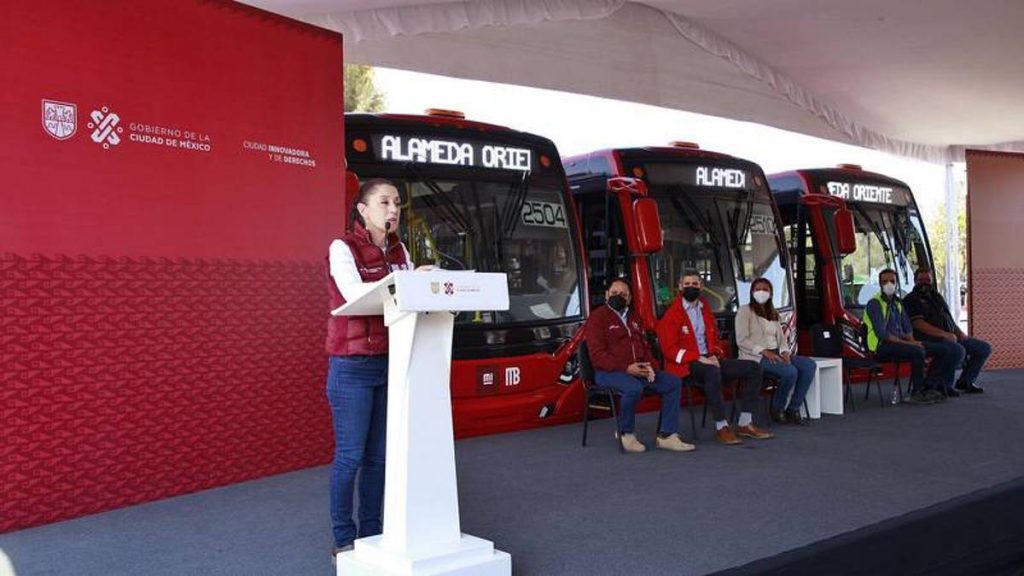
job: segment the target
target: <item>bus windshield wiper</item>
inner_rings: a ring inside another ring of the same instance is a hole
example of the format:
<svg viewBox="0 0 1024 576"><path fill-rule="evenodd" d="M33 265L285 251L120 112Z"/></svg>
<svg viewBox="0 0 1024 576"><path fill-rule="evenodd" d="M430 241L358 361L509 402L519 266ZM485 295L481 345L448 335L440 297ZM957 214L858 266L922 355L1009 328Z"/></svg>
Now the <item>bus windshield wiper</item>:
<svg viewBox="0 0 1024 576"><path fill-rule="evenodd" d="M704 246L711 245L716 241L715 234L709 219L705 219L696 205L681 186L673 186L666 189L670 201L676 209L677 213L685 220L688 226L696 232L703 232L706 236L703 241Z"/></svg>
<svg viewBox="0 0 1024 576"><path fill-rule="evenodd" d="M670 201L677 212L685 221L688 226L696 233L701 234L702 238L701 244L706 249L710 250L714 255L716 251L717 237L709 214L706 218L701 212L682 186L671 186L666 189ZM716 255L711 259L715 261L720 277L725 277L720 258Z"/></svg>
<svg viewBox="0 0 1024 576"><path fill-rule="evenodd" d="M752 192L747 195L746 205L743 212L738 208L732 212L726 209L727 219L729 225L730 247L734 254L736 263L739 268L737 272L738 279L742 281L747 281L742 251L741 247L746 239L752 219L753 205L753 195ZM745 215L743 226L739 226L741 215ZM716 207L721 210L718 204L718 199L715 199Z"/></svg>
<svg viewBox="0 0 1024 576"><path fill-rule="evenodd" d="M500 270L501 256L501 242L495 239L490 235L499 233L499 229L490 230L484 220L483 207L480 200L480 194L476 182L467 182L472 198L472 206L476 222L479 227L478 232L481 236L480 240L483 244L483 248L479 253L484 256L484 264L481 271L493 271ZM464 206L470 206L463 192L466 187L459 186L459 201ZM495 218L497 218L496 210L497 205L492 196L492 201L495 205ZM493 252L487 249L493 247Z"/></svg>
<svg viewBox="0 0 1024 576"><path fill-rule="evenodd" d="M861 217L870 228L879 242L887 256L887 260L892 258L892 248L882 229L878 224L878 223L869 217L865 209L857 203L851 203L854 209Z"/></svg>
<svg viewBox="0 0 1024 576"><path fill-rule="evenodd" d="M514 183L510 186L502 214L502 228L505 232L505 237L511 237L515 232L520 220L522 219L522 210L529 192L529 172L524 171L520 180Z"/></svg>
<svg viewBox="0 0 1024 576"><path fill-rule="evenodd" d="M893 239L893 244L895 249L894 254L898 264L897 268L900 270L905 282L910 283L911 279L907 277L907 271L908 265L907 261L910 249L910 245L907 239L905 226L910 224L905 219L901 219L899 214L892 214L889 219L887 226Z"/></svg>
<svg viewBox="0 0 1024 576"><path fill-rule="evenodd" d="M422 173L413 162L409 162L404 165L406 169L413 177L415 181L421 182L434 194L424 196L422 201L435 213L454 231L460 235L472 235L474 231L464 214L459 210L450 197L437 183ZM436 198L441 198L440 204Z"/></svg>

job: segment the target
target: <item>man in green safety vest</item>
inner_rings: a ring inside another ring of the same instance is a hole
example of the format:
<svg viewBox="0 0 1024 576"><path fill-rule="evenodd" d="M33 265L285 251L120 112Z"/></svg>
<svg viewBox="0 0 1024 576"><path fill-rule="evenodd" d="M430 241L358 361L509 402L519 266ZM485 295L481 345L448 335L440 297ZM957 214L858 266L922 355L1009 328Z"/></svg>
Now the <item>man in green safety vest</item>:
<svg viewBox="0 0 1024 576"><path fill-rule="evenodd" d="M867 331L868 348L879 362L889 362L896 361L910 364L912 391L908 402L916 404L930 404L944 400L942 381L935 372L946 365L945 358L946 352L943 347L929 342L915 340L911 323L901 299L897 295L897 275L893 269L884 269L878 275L881 291L867 303L863 318ZM927 356L933 356L932 368L926 381L924 371Z"/></svg>

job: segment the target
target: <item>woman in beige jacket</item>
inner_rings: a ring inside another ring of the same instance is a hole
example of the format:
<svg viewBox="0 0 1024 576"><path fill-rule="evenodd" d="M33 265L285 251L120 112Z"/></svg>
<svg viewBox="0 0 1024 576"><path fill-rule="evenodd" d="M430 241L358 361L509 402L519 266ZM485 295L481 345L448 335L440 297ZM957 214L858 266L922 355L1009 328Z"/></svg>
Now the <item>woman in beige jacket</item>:
<svg viewBox="0 0 1024 576"><path fill-rule="evenodd" d="M758 278L752 283L750 302L739 309L735 319L735 332L740 359L760 362L764 373L776 376L780 382L772 403L771 416L773 421L779 423L808 424L799 411L815 374L816 366L813 360L792 354L780 323L779 316L772 302L773 290L771 282L765 278Z"/></svg>

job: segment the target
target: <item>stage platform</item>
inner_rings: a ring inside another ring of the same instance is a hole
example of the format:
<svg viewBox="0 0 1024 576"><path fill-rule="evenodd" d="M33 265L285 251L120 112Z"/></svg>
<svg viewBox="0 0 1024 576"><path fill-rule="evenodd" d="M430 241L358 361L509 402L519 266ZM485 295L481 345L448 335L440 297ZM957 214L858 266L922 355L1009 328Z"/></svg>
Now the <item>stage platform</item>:
<svg viewBox="0 0 1024 576"><path fill-rule="evenodd" d="M593 424L588 448L580 448L580 424L459 441L457 451L463 531L489 540L512 556L515 575L685 575L727 571L739 574L857 573L880 574L878 566L917 565L921 573L942 574L944 569L925 566L919 559L961 553L975 560L999 560L1006 573L1023 570L1024 548L1011 549L1021 540L1024 511L1024 371L985 372L981 381L988 393L952 399L936 406L880 406L874 393L866 403L859 384L856 413L827 417L806 428L776 427L777 438L730 447L715 444L710 427L699 431L698 451L682 455L655 450L641 455L620 455L612 439L613 423L604 419ZM332 575L327 498L327 467L319 467L55 524L0 535L0 574L34 575L191 574L224 575ZM1014 522L1005 543L986 537L994 549L985 551L961 545L986 529L1004 533L999 516ZM645 414L637 421L641 439L650 442L657 415ZM816 561L826 563L813 571L801 570ZM682 422L685 437L690 436L685 409Z"/></svg>

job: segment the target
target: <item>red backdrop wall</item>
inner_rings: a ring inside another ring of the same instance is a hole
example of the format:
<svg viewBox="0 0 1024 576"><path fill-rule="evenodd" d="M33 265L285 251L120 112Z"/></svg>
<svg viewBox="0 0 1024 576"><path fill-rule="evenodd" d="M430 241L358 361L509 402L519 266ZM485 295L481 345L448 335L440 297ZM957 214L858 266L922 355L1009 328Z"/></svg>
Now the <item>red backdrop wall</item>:
<svg viewBox="0 0 1024 576"><path fill-rule="evenodd" d="M331 425L323 396L325 357L322 348L327 303L319 266L344 214L342 45L340 36L222 0L106 0L102 2L19 0L6 3L0 25L0 69L4 74L0 96L0 356L0 532L327 462Z"/></svg>
<svg viewBox="0 0 1024 576"><path fill-rule="evenodd" d="M1020 250L1021 224L1024 220L1024 154L967 150L968 207L969 321L971 333L992 343L993 353L987 363L986 368L1024 368L1024 341L1020 338L1021 327L1024 323L1024 309L1013 304L1020 298L1024 277L1024 251Z"/></svg>

